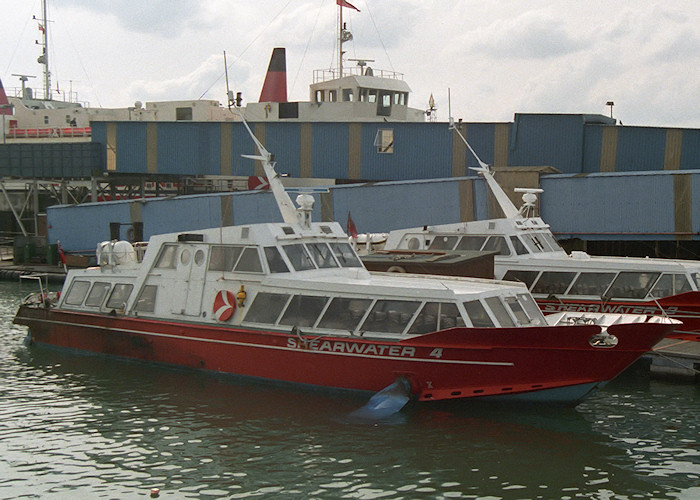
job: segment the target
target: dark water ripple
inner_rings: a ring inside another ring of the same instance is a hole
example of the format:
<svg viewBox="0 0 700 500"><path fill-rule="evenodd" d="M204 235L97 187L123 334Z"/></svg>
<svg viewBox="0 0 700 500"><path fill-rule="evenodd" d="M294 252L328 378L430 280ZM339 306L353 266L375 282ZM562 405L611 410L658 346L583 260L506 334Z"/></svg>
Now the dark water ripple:
<svg viewBox="0 0 700 500"><path fill-rule="evenodd" d="M22 345L25 330L10 323L17 304L29 287L0 282L0 498L147 498L150 488L161 488L161 498L393 498L700 498L700 391L698 386L661 383L629 375L574 409L465 406L412 406L396 418L375 425L350 421L347 416L365 402L354 398L253 385L199 373Z"/></svg>

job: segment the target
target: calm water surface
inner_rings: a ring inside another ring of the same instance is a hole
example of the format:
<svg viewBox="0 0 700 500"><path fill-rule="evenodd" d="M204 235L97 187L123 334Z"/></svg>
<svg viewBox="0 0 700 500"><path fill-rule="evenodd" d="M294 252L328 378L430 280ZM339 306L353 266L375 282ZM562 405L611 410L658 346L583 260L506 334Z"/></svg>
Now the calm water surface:
<svg viewBox="0 0 700 500"><path fill-rule="evenodd" d="M653 382L638 376L625 376L575 409L495 407L471 404L439 407L415 405L389 421L375 424L354 423L346 416L365 402L360 399L258 386L200 373L23 345L26 330L10 323L19 301L34 286L0 282L0 498L148 498L150 488L159 487L162 498L239 498L250 497L319 498L700 498L700 386Z"/></svg>

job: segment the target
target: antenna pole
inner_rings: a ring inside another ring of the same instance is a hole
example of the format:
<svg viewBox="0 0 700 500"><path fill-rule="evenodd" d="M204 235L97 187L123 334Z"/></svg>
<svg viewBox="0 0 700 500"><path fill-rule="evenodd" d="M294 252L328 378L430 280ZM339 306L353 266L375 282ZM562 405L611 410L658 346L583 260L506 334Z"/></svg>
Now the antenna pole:
<svg viewBox="0 0 700 500"><path fill-rule="evenodd" d="M226 91L227 100L229 111L231 108L232 102L230 89L229 87L228 68L227 63L226 52L224 49L223 53L225 68Z"/></svg>
<svg viewBox="0 0 700 500"><path fill-rule="evenodd" d="M42 12L41 27L43 42L43 54L39 57L38 62L44 66L44 96L45 100L50 100L52 96L51 95L49 63L49 48L48 31L47 8L46 0L42 0Z"/></svg>
<svg viewBox="0 0 700 500"><path fill-rule="evenodd" d="M338 17L339 21L338 28L338 58L339 78L343 78L343 50L342 46L343 42L343 23L342 6L338 3L338 10L339 12Z"/></svg>

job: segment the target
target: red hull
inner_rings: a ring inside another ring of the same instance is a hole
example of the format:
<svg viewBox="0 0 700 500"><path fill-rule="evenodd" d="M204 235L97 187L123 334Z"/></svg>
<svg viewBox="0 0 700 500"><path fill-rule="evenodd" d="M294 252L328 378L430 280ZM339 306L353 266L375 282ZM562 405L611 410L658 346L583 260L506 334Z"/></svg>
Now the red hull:
<svg viewBox="0 0 700 500"><path fill-rule="evenodd" d="M632 314L667 316L682 321L684 324L667 337L686 340L700 340L700 292L689 292L667 297L654 301L634 302L619 300L609 300L605 302L598 300L584 300L561 298L553 299L537 299L537 302L544 314L559 312L586 312Z"/></svg>
<svg viewBox="0 0 700 500"><path fill-rule="evenodd" d="M595 326L538 327L505 329L475 329L455 328L397 342L384 342L359 338L303 336L286 333L98 315L21 306L15 319L16 323L29 326L32 342L111 355L266 379L327 387L366 391L379 391L401 375L411 382L413 395L419 400L434 400L530 393L550 389L593 385L613 378L672 331L673 325L643 323L609 327L608 332L618 337L618 345L613 348L593 348L588 342L600 330ZM584 395L572 396L572 403Z"/></svg>

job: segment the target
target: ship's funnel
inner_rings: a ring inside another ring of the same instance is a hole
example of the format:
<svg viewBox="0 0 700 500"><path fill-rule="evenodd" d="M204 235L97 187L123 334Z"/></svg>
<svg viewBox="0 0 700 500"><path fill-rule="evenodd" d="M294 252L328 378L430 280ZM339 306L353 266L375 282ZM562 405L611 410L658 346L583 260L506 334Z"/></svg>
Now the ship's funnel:
<svg viewBox="0 0 700 500"><path fill-rule="evenodd" d="M259 100L259 102L287 102L286 64L285 48L274 48L272 54L266 77L264 83Z"/></svg>
<svg viewBox="0 0 700 500"><path fill-rule="evenodd" d="M13 112L10 106L9 107L9 102L1 80L0 81L0 115L9 115Z"/></svg>

